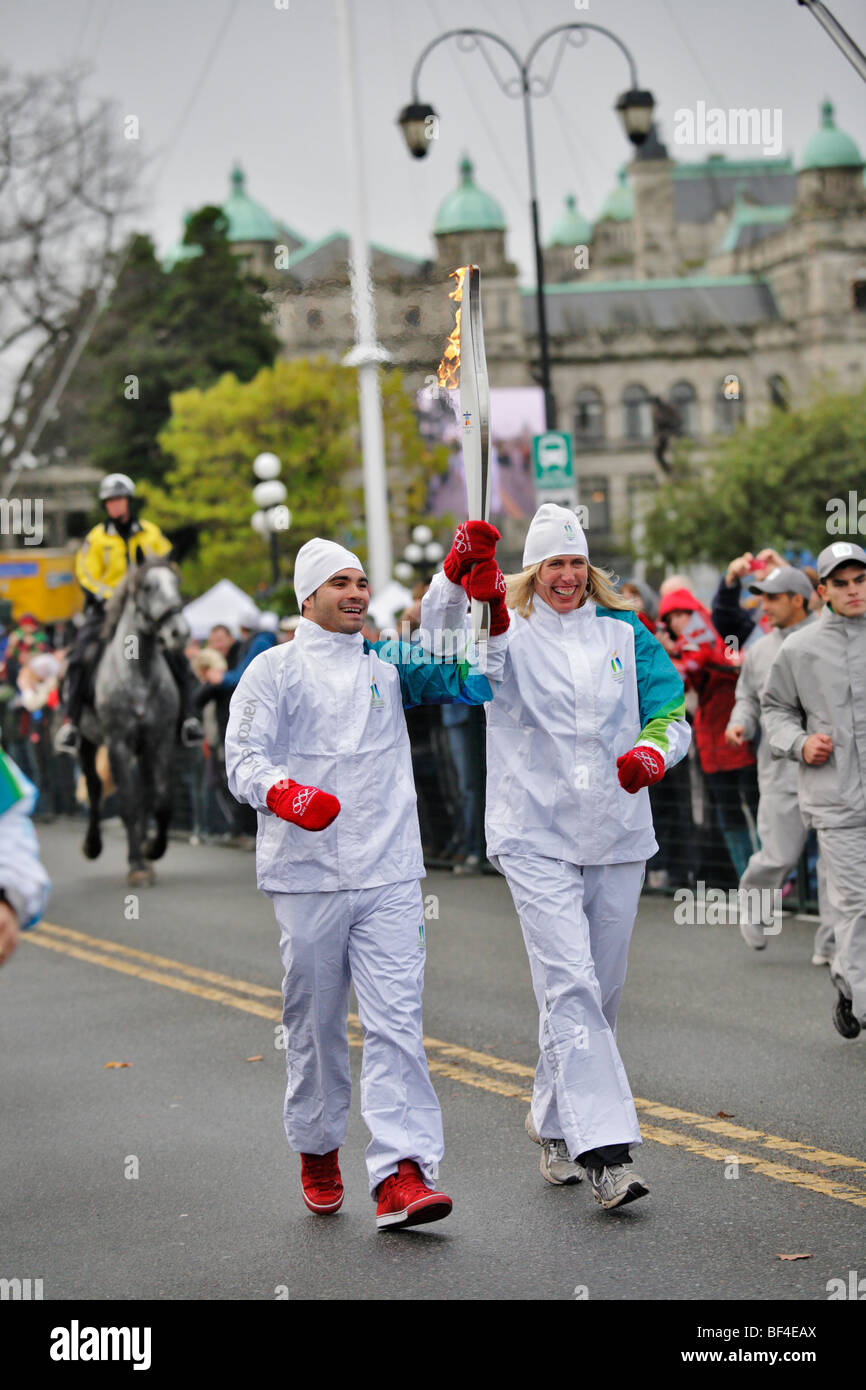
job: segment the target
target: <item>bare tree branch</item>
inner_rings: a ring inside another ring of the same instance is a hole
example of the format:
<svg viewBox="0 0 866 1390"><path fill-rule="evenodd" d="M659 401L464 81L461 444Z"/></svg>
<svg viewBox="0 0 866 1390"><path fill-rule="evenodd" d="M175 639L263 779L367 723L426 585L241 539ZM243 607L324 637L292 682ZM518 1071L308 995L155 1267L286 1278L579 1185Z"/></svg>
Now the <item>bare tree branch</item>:
<svg viewBox="0 0 866 1390"><path fill-rule="evenodd" d="M107 102L89 102L85 93L86 72L81 68L22 77L0 66L0 465L6 475L2 492L8 492L22 449L31 449L56 384L67 376L66 361L80 352L76 335L93 321L94 306L103 303L113 280L119 247L136 207L134 196L142 168L135 143L122 138L120 117Z"/></svg>

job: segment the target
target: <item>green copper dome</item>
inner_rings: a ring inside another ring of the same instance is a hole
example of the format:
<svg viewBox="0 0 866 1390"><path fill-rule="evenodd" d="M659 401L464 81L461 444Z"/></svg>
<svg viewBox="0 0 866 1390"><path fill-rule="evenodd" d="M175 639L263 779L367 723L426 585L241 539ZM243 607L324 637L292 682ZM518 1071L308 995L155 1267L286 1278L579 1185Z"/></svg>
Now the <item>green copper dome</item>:
<svg viewBox="0 0 866 1390"><path fill-rule="evenodd" d="M617 185L608 196L599 214L598 220L628 221L632 219L634 214L634 201L632 191L628 184L626 170L623 166L619 171Z"/></svg>
<svg viewBox="0 0 866 1390"><path fill-rule="evenodd" d="M446 197L439 208L434 226L434 234L438 235L456 232L483 230L505 230L505 220L501 209L495 200L476 186L473 177L473 165L468 157L464 156L459 164L460 182L457 189Z"/></svg>
<svg viewBox="0 0 866 1390"><path fill-rule="evenodd" d="M821 126L808 142L803 154L801 169L823 168L859 167L863 165L864 161L854 140L836 127L834 120L834 109L830 100L825 100L821 108Z"/></svg>
<svg viewBox="0 0 866 1390"><path fill-rule="evenodd" d="M274 243L280 241L280 232L276 223L263 207L252 200L245 191L245 174L238 163L231 171L231 193L222 205L222 210L228 221L228 241L233 242L267 242Z"/></svg>
<svg viewBox="0 0 866 1390"><path fill-rule="evenodd" d="M548 246L569 246L586 245L591 241L592 227L588 220L579 213L574 195L568 195L565 200L565 210L553 227Z"/></svg>

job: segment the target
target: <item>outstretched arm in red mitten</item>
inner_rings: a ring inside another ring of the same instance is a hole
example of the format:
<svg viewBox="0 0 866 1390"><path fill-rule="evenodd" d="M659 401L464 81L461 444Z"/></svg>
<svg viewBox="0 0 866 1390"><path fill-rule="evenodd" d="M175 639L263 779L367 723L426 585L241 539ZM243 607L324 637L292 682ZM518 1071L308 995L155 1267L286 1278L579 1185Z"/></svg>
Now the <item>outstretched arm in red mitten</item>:
<svg viewBox="0 0 866 1390"><path fill-rule="evenodd" d="M464 584L470 598L486 603L490 605L490 622L489 635L493 637L503 633L509 628L510 616L506 603L506 584L505 577L494 559L480 561L474 566Z"/></svg>
<svg viewBox="0 0 866 1390"><path fill-rule="evenodd" d="M266 799L268 807L275 815L306 830L319 831L328 827L340 812L341 806L336 797L315 787L302 785L291 779L284 779L270 788Z"/></svg>
<svg viewBox="0 0 866 1390"><path fill-rule="evenodd" d="M662 781L665 771L665 764L663 755L658 749L642 746L631 750L617 759L618 776L620 784L627 792L634 794L642 788Z"/></svg>
<svg viewBox="0 0 866 1390"><path fill-rule="evenodd" d="M443 569L446 576L452 583L459 584L464 575L479 561L490 560L494 557L496 544L501 537L498 529L484 521L470 520L462 524L457 528L452 546L443 563Z"/></svg>

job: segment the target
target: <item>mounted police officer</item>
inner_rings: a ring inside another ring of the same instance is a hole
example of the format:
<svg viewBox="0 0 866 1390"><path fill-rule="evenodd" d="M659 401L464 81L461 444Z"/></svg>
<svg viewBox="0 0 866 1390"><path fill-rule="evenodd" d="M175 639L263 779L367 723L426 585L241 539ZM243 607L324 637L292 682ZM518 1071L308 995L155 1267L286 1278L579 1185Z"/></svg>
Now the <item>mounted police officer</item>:
<svg viewBox="0 0 866 1390"><path fill-rule="evenodd" d="M98 493L107 517L89 532L76 558L76 574L85 594L84 621L68 659L64 688L67 722L63 724L55 739L55 750L73 754L78 746L78 725L102 651L102 632L107 602L130 568L145 559L168 555L172 548L171 543L154 523L138 517L135 483L126 474L112 473L103 478ZM184 653L166 650L163 654L178 688L181 702L180 738L185 747L201 743L204 732L191 704L195 683Z"/></svg>

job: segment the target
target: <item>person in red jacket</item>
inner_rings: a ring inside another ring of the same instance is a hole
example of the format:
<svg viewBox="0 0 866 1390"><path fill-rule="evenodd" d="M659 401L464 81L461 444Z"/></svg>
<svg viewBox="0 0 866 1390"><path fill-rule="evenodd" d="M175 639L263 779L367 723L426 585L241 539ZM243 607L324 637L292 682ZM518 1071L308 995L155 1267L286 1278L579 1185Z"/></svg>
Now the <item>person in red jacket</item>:
<svg viewBox="0 0 866 1390"><path fill-rule="evenodd" d="M756 846L743 806L749 807L753 824L757 821L758 791L755 750L749 741L735 748L727 744L724 735L735 700L735 688L743 656L726 644L713 625L708 611L686 587L668 592L661 600L659 618L664 630L658 635L687 686L697 694L698 706L694 718L695 744L716 817L736 872L741 877Z"/></svg>

